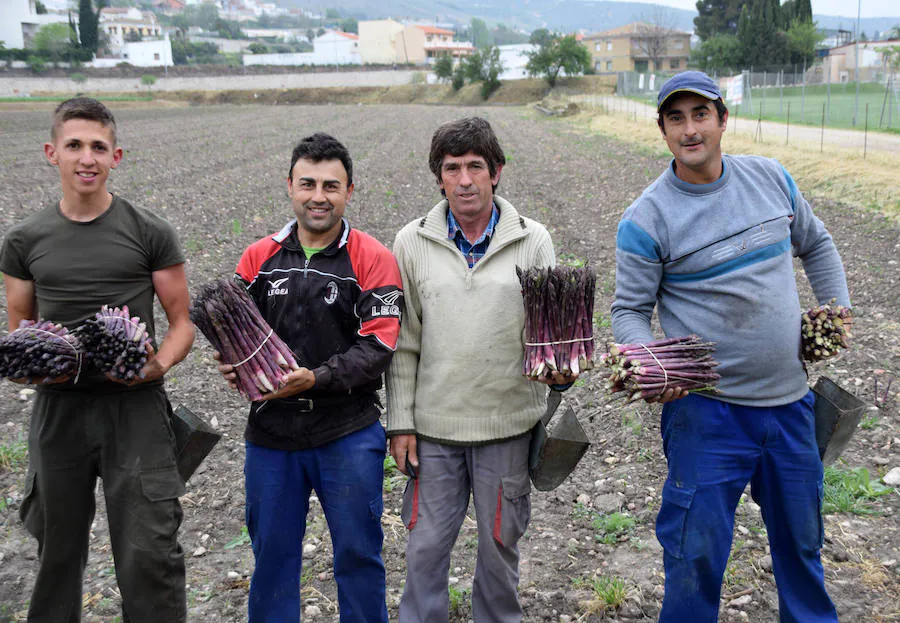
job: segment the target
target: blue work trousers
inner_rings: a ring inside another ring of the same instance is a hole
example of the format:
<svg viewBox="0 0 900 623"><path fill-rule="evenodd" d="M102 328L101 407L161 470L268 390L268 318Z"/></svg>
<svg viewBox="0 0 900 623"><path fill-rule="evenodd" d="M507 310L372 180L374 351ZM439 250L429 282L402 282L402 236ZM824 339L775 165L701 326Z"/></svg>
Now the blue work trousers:
<svg viewBox="0 0 900 623"><path fill-rule="evenodd" d="M752 407L737 405L693 394L664 406L661 424L664 450L668 461L668 477L664 485L656 532L664 551L665 594L659 620L664 623L708 623L717 621L722 581L731 548L736 507L748 481L767 528L782 623L837 623L836 610L826 591L820 555L824 534L821 510L824 473L815 438L812 391L799 401L778 407Z"/></svg>
<svg viewBox="0 0 900 623"><path fill-rule="evenodd" d="M246 519L256 563L251 581L248 609L250 623L298 623L301 614L300 587L302 552L310 494L314 489L322 506L331 536L334 554L334 574L337 585L341 623L386 623L388 619L385 598L385 570L381 555L383 536L381 521L383 507L382 486L386 439L382 424L376 423L320 447L294 451L277 450L246 443L245 481L246 485Z"/></svg>

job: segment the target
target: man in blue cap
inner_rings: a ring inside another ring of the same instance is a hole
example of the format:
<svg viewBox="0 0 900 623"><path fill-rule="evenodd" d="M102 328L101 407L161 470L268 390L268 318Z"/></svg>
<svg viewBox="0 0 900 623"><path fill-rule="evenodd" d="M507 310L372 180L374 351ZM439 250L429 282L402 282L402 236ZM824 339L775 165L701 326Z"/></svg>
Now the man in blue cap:
<svg viewBox="0 0 900 623"><path fill-rule="evenodd" d="M644 343L654 340L650 322L655 306L665 336L696 334L716 343L721 379L716 396L685 394L674 381L664 394L661 429L668 470L655 532L664 550L665 594L659 621L703 623L717 621L722 579L730 552L736 507L748 481L767 527L782 623L836 623L836 610L826 591L820 555L824 534L821 514L823 470L815 438L813 399L800 355L800 308L791 255L799 256L818 301L850 306L845 274L832 238L804 199L790 175L777 161L760 157L722 155L721 142L729 114L716 84L705 73L690 71L676 75L663 85L658 96L658 126L674 157L669 167L624 213L617 231L617 288L612 310L612 329L618 343Z"/></svg>

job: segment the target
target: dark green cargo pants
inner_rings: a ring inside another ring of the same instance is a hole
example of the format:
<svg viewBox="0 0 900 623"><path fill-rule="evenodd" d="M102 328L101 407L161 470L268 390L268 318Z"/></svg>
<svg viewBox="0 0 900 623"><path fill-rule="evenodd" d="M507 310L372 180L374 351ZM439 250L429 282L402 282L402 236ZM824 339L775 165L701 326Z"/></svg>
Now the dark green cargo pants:
<svg viewBox="0 0 900 623"><path fill-rule="evenodd" d="M39 542L39 568L27 616L30 622L68 623L81 621L82 583L88 552L89 530L95 514L95 488L98 475L102 480L118 586L122 597L123 620L128 623L178 623L186 620L184 553L175 538L183 516L178 498L185 490L177 470L174 452L174 438L168 418L168 401L161 385L108 394L84 393L41 388L36 397L29 434L29 464L25 494L20 513L25 527Z"/></svg>

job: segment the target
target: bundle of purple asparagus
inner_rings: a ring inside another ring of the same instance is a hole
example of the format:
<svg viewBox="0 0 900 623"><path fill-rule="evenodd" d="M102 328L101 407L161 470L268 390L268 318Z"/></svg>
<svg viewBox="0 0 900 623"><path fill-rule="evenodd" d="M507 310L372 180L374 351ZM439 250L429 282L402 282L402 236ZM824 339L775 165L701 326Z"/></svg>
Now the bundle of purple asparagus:
<svg viewBox="0 0 900 623"><path fill-rule="evenodd" d="M82 343L85 353L85 358L92 367L115 378L126 382L135 380L147 361L150 340L145 324L137 317L131 317L128 306L112 308L104 305L94 317L87 320L75 330Z"/></svg>
<svg viewBox="0 0 900 623"><path fill-rule="evenodd" d="M850 308L827 304L814 307L801 315L801 330L802 356L804 360L811 362L821 361L836 354L839 349L848 347L849 328L852 316Z"/></svg>
<svg viewBox="0 0 900 623"><path fill-rule="evenodd" d="M628 402L655 398L669 388L677 387L687 391L698 391L713 392L720 377L714 370L719 365L712 357L715 343L702 341L696 334L683 337L667 338L643 344L609 344L608 353L603 355L602 362L611 372L608 381L608 390L614 394L622 393Z"/></svg>
<svg viewBox="0 0 900 623"><path fill-rule="evenodd" d="M264 399L264 395L278 389L287 373L300 368L292 351L264 320L259 311L242 286L230 279L220 279L203 286L195 299L190 312L191 319L220 354L222 362L234 365L237 376L236 386L246 398L253 401Z"/></svg>
<svg viewBox="0 0 900 623"><path fill-rule="evenodd" d="M552 268L515 268L521 285L525 312L525 358L523 364L523 375L534 379L549 379L554 372L577 374L593 367L593 311L596 276L589 267L573 267L564 266Z"/></svg>
<svg viewBox="0 0 900 623"><path fill-rule="evenodd" d="M77 336L58 324L47 321L22 320L18 328L0 339L0 377L15 379L44 380L57 380L69 377L76 377L80 369L82 346Z"/></svg>

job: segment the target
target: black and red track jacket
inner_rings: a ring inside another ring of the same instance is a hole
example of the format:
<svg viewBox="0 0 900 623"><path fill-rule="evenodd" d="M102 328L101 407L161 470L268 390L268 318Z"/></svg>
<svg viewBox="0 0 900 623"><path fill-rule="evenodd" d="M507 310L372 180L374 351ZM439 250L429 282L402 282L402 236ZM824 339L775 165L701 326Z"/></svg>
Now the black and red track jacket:
<svg viewBox="0 0 900 623"><path fill-rule="evenodd" d="M252 403L244 438L254 444L275 449L296 450L320 446L371 424L380 417L376 392L382 386L381 376L388 367L397 344L403 298L399 267L391 252L373 237L352 228L344 219L339 237L327 247L307 260L297 238L295 220L288 224L279 232L256 242L245 250L236 268L236 277L241 279L266 320L292 350L299 364L312 370L316 378L315 386L301 394L283 399Z"/></svg>

